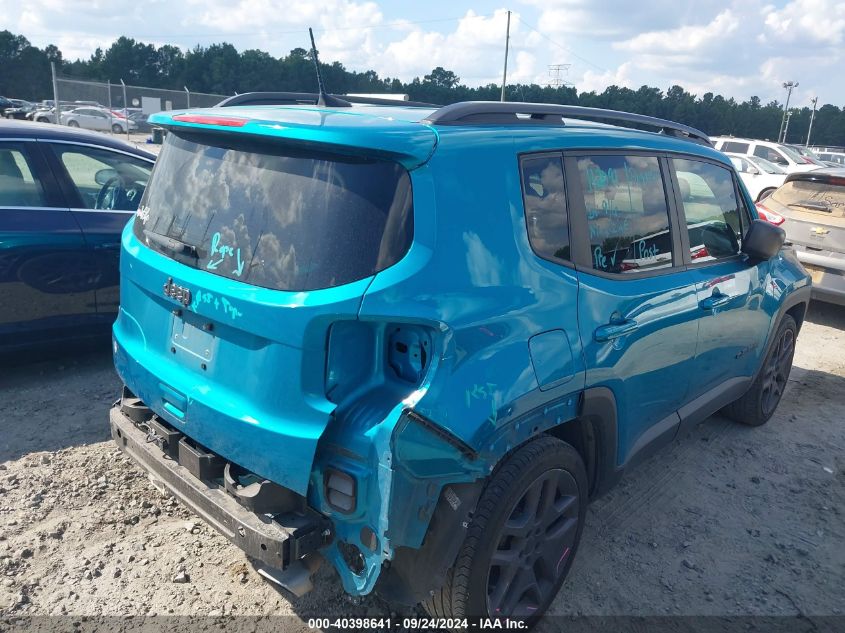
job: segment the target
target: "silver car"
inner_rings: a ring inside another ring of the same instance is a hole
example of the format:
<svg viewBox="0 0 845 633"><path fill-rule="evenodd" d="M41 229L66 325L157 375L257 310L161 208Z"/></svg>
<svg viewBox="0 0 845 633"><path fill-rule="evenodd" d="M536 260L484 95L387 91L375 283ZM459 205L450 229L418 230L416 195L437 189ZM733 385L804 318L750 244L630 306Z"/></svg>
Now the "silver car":
<svg viewBox="0 0 845 633"><path fill-rule="evenodd" d="M812 296L820 300L845 305L845 168L827 168L808 172L793 173L788 175L783 185L770 196L757 204L764 217L776 223L781 223L787 234L787 241L792 243L799 259L811 275L813 282ZM777 214L773 219L764 212ZM777 215L786 219L778 222Z"/></svg>
<svg viewBox="0 0 845 633"><path fill-rule="evenodd" d="M111 131L118 134L127 132L127 124L130 131L137 129L137 124L124 116L110 111L104 108L90 107L76 108L67 112L63 112L60 116L61 123L69 126L102 131Z"/></svg>

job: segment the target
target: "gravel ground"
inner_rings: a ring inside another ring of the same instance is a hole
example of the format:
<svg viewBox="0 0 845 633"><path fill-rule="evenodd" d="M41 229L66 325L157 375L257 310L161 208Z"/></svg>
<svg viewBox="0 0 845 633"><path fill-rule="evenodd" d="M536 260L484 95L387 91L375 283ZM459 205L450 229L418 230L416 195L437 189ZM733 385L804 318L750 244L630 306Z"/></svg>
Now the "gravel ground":
<svg viewBox="0 0 845 633"><path fill-rule="evenodd" d="M582 615L837 615L845 611L845 424L845 309L814 303L799 339L790 385L775 417L763 428L750 429L715 415L630 474L612 493L592 504L579 555L551 613ZM303 628L308 617L331 615L380 615L387 607L375 597L354 603L344 595L334 571L325 565L318 574L314 592L293 601L257 576L242 553L174 501L162 496L110 443L106 414L119 389L107 346L101 351L49 359L0 359L0 399L3 424L0 446L0 614L15 616L74 614L83 616L175 614L180 615L295 614L294 628Z"/></svg>

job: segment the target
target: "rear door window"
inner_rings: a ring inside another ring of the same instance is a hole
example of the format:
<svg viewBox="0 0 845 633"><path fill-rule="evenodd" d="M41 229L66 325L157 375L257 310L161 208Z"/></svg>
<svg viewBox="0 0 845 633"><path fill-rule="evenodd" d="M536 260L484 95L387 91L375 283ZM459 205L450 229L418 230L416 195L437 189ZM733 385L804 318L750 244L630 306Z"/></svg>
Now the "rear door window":
<svg viewBox="0 0 845 633"><path fill-rule="evenodd" d="M726 152L730 152L742 154L746 154L749 148L749 143L743 143L732 141L725 141L721 147L721 151Z"/></svg>
<svg viewBox="0 0 845 633"><path fill-rule="evenodd" d="M150 248L213 274L277 290L310 290L337 286L365 278L399 261L409 249L413 235L413 207L410 175L400 164L390 161L307 152L276 144L170 132L167 137L134 224L135 236Z"/></svg>
<svg viewBox="0 0 845 633"><path fill-rule="evenodd" d="M577 157L578 172L586 209L589 232L592 266L597 271L624 274L671 267L673 251L667 198L658 158L649 156L598 155Z"/></svg>
<svg viewBox="0 0 845 633"><path fill-rule="evenodd" d="M45 193L41 183L34 175L34 171L22 145L17 144L0 143L0 206L17 207L42 207L47 206Z"/></svg>
<svg viewBox="0 0 845 633"><path fill-rule="evenodd" d="M743 232L748 226L749 220L745 209L738 199L736 186L731 171L711 163L687 159L671 159L679 185L679 194L689 236L690 256L693 263L705 262L734 256L740 253Z"/></svg>
<svg viewBox="0 0 845 633"><path fill-rule="evenodd" d="M779 165L788 165L789 161L779 152L775 149L760 145L757 145L754 151L754 155Z"/></svg>

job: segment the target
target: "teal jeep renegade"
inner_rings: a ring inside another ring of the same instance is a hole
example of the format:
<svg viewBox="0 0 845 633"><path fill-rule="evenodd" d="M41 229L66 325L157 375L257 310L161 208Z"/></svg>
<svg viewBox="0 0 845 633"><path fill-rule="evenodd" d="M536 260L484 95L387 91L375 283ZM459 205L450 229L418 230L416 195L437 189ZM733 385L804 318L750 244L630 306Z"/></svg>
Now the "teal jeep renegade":
<svg viewBox="0 0 845 633"><path fill-rule="evenodd" d="M810 293L810 278L784 243L783 230L763 221L731 164L697 129L641 115L558 105L470 101L439 108L366 103L314 105L314 95L271 93L236 96L215 109L162 113L150 119L169 132L138 212L122 236L120 311L113 337L114 362L126 388L110 415L113 438L150 476L247 553L261 573L299 595L308 590L318 562L328 560L351 595L378 592L393 603L421 604L434 616L536 618L549 607L573 563L589 501L610 488L634 464L718 410L744 424L761 425L772 416L783 393Z"/></svg>

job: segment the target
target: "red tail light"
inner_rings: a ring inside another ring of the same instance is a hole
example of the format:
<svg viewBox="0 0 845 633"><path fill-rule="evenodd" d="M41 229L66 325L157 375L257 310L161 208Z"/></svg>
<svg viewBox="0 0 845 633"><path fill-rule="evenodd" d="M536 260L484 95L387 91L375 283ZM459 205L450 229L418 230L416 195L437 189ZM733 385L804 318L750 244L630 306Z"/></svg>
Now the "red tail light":
<svg viewBox="0 0 845 633"><path fill-rule="evenodd" d="M212 125L235 127L242 127L246 123L248 119L242 118L222 116L198 114L183 114L173 116L174 121Z"/></svg>
<svg viewBox="0 0 845 633"><path fill-rule="evenodd" d="M755 206L756 206L759 218L774 225L778 226L784 223L786 218L785 217L766 208L763 204L758 202Z"/></svg>

